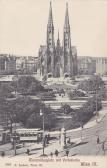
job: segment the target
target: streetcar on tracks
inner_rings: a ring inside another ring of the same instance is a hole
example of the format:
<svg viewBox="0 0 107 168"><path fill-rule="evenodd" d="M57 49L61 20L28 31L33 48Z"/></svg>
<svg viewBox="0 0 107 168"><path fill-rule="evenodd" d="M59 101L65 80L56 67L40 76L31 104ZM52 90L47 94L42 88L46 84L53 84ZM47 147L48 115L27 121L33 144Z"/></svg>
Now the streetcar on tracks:
<svg viewBox="0 0 107 168"><path fill-rule="evenodd" d="M22 129L16 129L12 135L11 138L11 142L15 139L19 141L19 143L24 142L41 142L43 137L43 131L39 128L33 128L29 129L25 128L20 128Z"/></svg>

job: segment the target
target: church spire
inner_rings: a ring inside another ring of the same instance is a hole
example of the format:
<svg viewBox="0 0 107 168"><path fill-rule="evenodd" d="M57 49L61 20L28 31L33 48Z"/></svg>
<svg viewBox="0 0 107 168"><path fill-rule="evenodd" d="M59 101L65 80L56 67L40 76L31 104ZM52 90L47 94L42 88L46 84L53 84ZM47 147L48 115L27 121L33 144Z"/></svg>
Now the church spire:
<svg viewBox="0 0 107 168"><path fill-rule="evenodd" d="M55 58L54 60L55 54L54 56L55 49L54 34L54 27L53 22L52 7L51 3L50 1L49 15L47 27L47 72L52 74L53 76L54 74L54 70L55 66L54 68L55 62Z"/></svg>
<svg viewBox="0 0 107 168"><path fill-rule="evenodd" d="M69 27L70 25L69 24L69 20L68 7L68 3L66 3L66 7L65 20L64 27Z"/></svg>
<svg viewBox="0 0 107 168"><path fill-rule="evenodd" d="M59 33L59 29L58 31L58 35L57 42L57 46L61 45L60 44Z"/></svg>
<svg viewBox="0 0 107 168"><path fill-rule="evenodd" d="M58 30L58 41L59 39L59 28Z"/></svg>
<svg viewBox="0 0 107 168"><path fill-rule="evenodd" d="M53 24L53 20L52 9L52 5L50 0L50 4L49 15L48 22L48 26L51 26L52 28Z"/></svg>
<svg viewBox="0 0 107 168"><path fill-rule="evenodd" d="M72 68L73 68L72 53L71 44L70 29L69 19L68 8L68 3L66 3L66 7L65 18L64 26L63 35L63 48L64 56L63 54L64 66L64 73L66 73L70 76L72 76L72 71L73 73Z"/></svg>

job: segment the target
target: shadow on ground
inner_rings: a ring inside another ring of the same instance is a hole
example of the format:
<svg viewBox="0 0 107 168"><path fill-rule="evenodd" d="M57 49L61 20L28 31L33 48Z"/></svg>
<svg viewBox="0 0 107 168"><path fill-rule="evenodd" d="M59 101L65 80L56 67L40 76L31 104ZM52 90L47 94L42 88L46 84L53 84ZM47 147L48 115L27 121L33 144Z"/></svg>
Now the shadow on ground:
<svg viewBox="0 0 107 168"><path fill-rule="evenodd" d="M89 143L87 142L81 142L72 146L75 147L82 145Z"/></svg>

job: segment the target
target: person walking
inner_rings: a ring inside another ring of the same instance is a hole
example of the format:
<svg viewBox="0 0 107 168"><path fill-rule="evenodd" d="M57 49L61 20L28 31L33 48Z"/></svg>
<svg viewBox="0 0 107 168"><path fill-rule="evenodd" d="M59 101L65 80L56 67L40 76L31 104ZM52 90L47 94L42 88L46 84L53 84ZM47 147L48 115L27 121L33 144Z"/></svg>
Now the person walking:
<svg viewBox="0 0 107 168"><path fill-rule="evenodd" d="M69 150L66 150L66 155L68 158L69 152Z"/></svg>
<svg viewBox="0 0 107 168"><path fill-rule="evenodd" d="M1 153L2 158L3 157L5 156L5 152L3 150Z"/></svg>
<svg viewBox="0 0 107 168"><path fill-rule="evenodd" d="M97 138L97 144L101 143L100 142L99 135Z"/></svg>
<svg viewBox="0 0 107 168"><path fill-rule="evenodd" d="M70 137L67 141L68 144L70 144Z"/></svg>
<svg viewBox="0 0 107 168"><path fill-rule="evenodd" d="M102 145L102 150L104 153L105 156L105 142L103 140Z"/></svg>
<svg viewBox="0 0 107 168"><path fill-rule="evenodd" d="M58 156L59 153L57 149L55 151L55 156Z"/></svg>
<svg viewBox="0 0 107 168"><path fill-rule="evenodd" d="M53 157L53 153L51 151L50 156Z"/></svg>
<svg viewBox="0 0 107 168"><path fill-rule="evenodd" d="M26 153L29 155L30 154L30 150L28 148Z"/></svg>

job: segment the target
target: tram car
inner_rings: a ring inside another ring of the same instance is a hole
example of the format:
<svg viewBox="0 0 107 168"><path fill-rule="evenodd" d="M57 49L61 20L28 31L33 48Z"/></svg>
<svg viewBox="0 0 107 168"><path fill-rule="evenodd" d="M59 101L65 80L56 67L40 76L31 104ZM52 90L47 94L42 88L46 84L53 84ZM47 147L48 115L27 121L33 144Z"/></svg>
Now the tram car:
<svg viewBox="0 0 107 168"><path fill-rule="evenodd" d="M31 129L21 128L23 129L16 129L11 138L11 142L12 141L15 139L21 143L22 142L41 142L43 137L43 131L42 130L38 128L34 129L33 128Z"/></svg>

